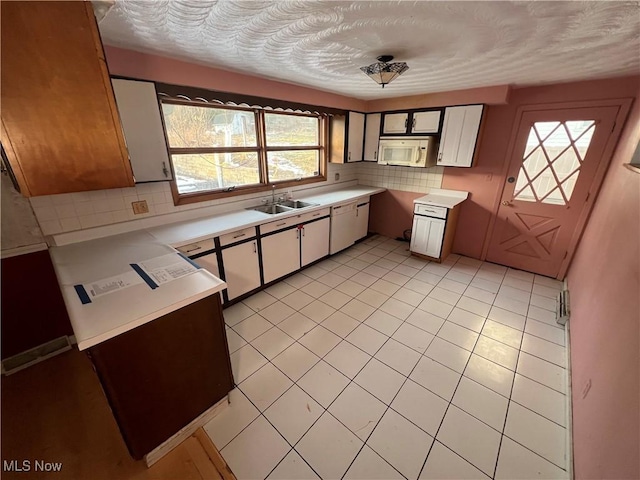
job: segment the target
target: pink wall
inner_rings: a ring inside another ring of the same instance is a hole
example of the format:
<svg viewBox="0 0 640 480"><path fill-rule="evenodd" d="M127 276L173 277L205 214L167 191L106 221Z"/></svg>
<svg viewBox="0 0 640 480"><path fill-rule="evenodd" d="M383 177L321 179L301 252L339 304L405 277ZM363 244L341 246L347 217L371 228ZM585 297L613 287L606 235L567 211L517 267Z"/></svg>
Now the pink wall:
<svg viewBox="0 0 640 480"><path fill-rule="evenodd" d="M445 92L441 92L385 99L371 100L367 102L367 111L374 112L409 109L471 104L507 104L510 93L510 85L500 85L498 86L485 87Z"/></svg>
<svg viewBox="0 0 640 480"><path fill-rule="evenodd" d="M413 212L413 200L425 195L422 193L418 193L394 190L388 190L382 193L372 196L370 203L370 210L369 231L375 232L393 238L402 238L404 230L412 228Z"/></svg>
<svg viewBox="0 0 640 480"><path fill-rule="evenodd" d="M454 252L476 258L480 258L497 198L500 196L503 183L503 171L518 107L522 105L544 104L548 103L638 97L640 93L640 77L635 76L612 79L588 81L535 87L512 89L508 105L490 105L486 107L484 127L478 146L476 162L472 169L446 167L443 179L443 188L470 191L470 199L462 204L454 245Z"/></svg>
<svg viewBox="0 0 640 480"><path fill-rule="evenodd" d="M105 45L105 51L110 74L174 84L198 87L226 92L244 94L269 98L289 100L293 102L359 111L364 111L366 107L365 101L305 87L186 62L170 58L128 50Z"/></svg>
<svg viewBox="0 0 640 480"><path fill-rule="evenodd" d="M640 139L640 100L634 105L586 229L568 273L571 307L571 357L572 363L575 478L597 478L640 479L640 300L640 175L623 167L622 163L628 163ZM581 393L588 380L593 385L584 399Z"/></svg>

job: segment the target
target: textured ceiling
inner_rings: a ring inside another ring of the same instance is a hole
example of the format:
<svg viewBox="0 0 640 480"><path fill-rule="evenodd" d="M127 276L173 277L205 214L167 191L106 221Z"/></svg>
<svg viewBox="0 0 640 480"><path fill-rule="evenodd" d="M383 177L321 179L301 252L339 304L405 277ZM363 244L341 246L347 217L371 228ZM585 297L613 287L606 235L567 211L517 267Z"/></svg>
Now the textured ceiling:
<svg viewBox="0 0 640 480"><path fill-rule="evenodd" d="M384 98L503 84L530 85L640 73L640 2L604 1L507 2L421 1L312 1L192 0L116 0L116 4L99 25L106 44L152 53L321 89L364 99ZM373 63L380 54L393 54L396 61L406 61L411 69L383 89L361 72L358 67Z"/></svg>

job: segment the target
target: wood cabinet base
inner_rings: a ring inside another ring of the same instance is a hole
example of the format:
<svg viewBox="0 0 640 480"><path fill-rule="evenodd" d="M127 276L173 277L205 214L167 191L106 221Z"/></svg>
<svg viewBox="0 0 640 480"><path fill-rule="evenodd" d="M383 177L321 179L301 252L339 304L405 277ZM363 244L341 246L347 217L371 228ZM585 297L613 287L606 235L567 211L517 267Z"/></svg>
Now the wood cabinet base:
<svg viewBox="0 0 640 480"><path fill-rule="evenodd" d="M233 387L233 381L219 294L215 294L90 348L88 352L126 444L133 458L140 459L166 441L226 396Z"/></svg>

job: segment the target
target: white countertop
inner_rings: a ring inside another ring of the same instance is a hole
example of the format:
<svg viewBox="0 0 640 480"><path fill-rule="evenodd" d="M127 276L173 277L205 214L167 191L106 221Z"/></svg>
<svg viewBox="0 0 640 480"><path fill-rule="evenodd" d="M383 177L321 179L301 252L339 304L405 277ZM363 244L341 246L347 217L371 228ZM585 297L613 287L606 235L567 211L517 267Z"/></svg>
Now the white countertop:
<svg viewBox="0 0 640 480"><path fill-rule="evenodd" d="M147 232L139 231L58 247L51 247L50 253L79 349L83 350L130 330L226 288L226 283L202 268L153 290L144 282L119 291L93 299L90 303L83 305L73 286L99 280L132 271L130 263L137 263L176 251Z"/></svg>
<svg viewBox="0 0 640 480"><path fill-rule="evenodd" d="M174 247L178 247L245 228L262 224L272 221L314 211L349 201L356 201L361 198L370 196L385 191L385 188L354 185L346 188L310 196L296 196L295 199L318 204L317 206L294 210L288 212L272 215L252 210L243 210L220 214L198 219L185 221L147 229L153 236L160 241Z"/></svg>
<svg viewBox="0 0 640 480"><path fill-rule="evenodd" d="M461 203L468 198L469 192L452 190L440 189L432 188L427 195L418 198L414 200L414 203L437 206L448 208L452 208Z"/></svg>
<svg viewBox="0 0 640 480"><path fill-rule="evenodd" d="M104 279L132 271L130 263L137 263L174 252L176 247L279 219L310 212L349 201L355 201L387 190L383 188L356 185L341 189L296 199L319 205L275 215L271 215L251 210L242 210L141 230L50 248L51 256L74 332L80 350L86 349L222 290L226 287L226 283L202 269L154 289L142 283L93 299L91 303L83 304L73 286Z"/></svg>

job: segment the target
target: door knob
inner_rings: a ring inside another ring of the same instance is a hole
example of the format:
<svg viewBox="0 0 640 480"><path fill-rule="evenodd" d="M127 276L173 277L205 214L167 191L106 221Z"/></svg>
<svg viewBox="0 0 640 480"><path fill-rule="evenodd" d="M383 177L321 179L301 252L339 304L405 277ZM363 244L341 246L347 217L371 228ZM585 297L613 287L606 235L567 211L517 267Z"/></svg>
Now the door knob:
<svg viewBox="0 0 640 480"><path fill-rule="evenodd" d="M502 201L502 205L506 206L510 206L511 204L511 202L507 200L503 200L505 201Z"/></svg>

